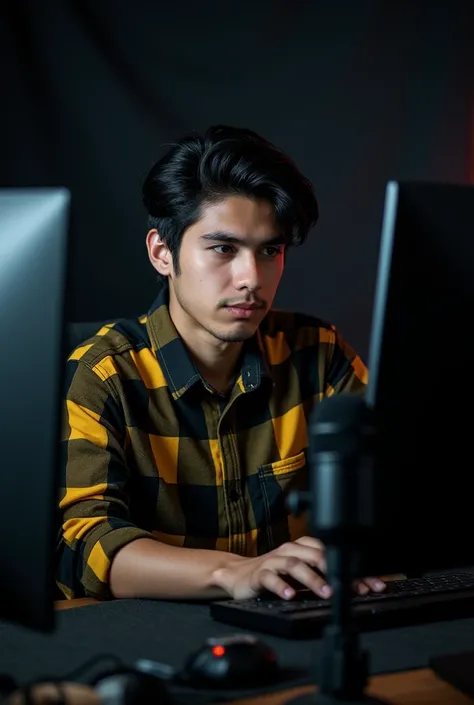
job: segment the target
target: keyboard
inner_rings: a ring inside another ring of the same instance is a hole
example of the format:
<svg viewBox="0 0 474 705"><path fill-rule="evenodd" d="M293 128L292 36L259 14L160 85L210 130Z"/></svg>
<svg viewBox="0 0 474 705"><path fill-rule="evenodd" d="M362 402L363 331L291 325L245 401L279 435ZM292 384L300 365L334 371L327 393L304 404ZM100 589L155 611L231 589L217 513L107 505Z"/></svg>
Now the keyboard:
<svg viewBox="0 0 474 705"><path fill-rule="evenodd" d="M352 616L355 624L360 631L369 631L462 617L474 616L474 573L459 572L416 578L388 581L384 593L370 593L364 596L355 595L352 599ZM322 600L307 590L300 590L291 601L282 600L272 595L243 600L229 600L213 602L210 607L211 617L217 621L253 631L262 632L293 639L319 637L331 614L331 600Z"/></svg>

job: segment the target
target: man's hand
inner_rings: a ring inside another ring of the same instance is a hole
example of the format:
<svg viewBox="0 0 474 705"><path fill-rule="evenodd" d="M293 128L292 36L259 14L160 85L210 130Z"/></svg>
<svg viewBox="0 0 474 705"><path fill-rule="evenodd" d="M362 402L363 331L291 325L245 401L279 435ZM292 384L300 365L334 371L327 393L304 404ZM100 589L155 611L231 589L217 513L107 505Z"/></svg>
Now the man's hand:
<svg viewBox="0 0 474 705"><path fill-rule="evenodd" d="M324 545L314 537L303 537L293 542L289 542L268 553L258 557L241 560L230 567L216 570L214 576L216 586L222 588L234 599L252 598L267 590L286 600L293 599L296 590L284 579L288 577L309 589L321 598L329 598L333 592L323 576L327 572ZM385 587L385 583L377 578L366 578L354 582L354 590L360 594L366 594L370 591L381 592Z"/></svg>

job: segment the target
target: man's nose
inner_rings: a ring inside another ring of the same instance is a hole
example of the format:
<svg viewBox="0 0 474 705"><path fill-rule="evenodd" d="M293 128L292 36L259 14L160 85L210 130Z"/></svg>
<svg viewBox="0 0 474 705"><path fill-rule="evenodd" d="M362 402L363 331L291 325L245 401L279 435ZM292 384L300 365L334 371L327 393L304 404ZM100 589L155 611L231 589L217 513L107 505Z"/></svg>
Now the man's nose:
<svg viewBox="0 0 474 705"><path fill-rule="evenodd" d="M235 270L234 281L236 289L247 289L250 291L256 291L261 287L260 278L260 272L257 260L253 253L247 253L242 256L238 262L235 262Z"/></svg>

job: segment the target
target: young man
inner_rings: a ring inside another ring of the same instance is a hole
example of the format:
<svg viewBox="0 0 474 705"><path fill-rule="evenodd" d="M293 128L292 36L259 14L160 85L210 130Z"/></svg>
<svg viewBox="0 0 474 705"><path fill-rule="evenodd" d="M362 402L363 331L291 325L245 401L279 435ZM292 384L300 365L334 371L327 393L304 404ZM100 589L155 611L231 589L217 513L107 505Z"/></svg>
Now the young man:
<svg viewBox="0 0 474 705"><path fill-rule="evenodd" d="M317 539L306 535L304 523L288 515L283 495L288 486L303 487L307 484L307 418L322 397L342 392L363 393L367 376L363 363L332 327L310 316L271 310L289 247L302 244L318 217L317 203L311 185L285 154L251 131L217 125L201 136L184 137L151 169L142 192L150 220L146 243L150 260L161 281L160 293L145 317L106 326L72 353L67 363L68 383L64 429L64 471L60 505L62 528L57 553L57 581L65 596L180 598L251 597L266 589L287 600L294 596L293 584L303 584L322 597L332 594L324 578L324 547ZM359 592L384 589L382 581L367 578L355 584Z"/></svg>

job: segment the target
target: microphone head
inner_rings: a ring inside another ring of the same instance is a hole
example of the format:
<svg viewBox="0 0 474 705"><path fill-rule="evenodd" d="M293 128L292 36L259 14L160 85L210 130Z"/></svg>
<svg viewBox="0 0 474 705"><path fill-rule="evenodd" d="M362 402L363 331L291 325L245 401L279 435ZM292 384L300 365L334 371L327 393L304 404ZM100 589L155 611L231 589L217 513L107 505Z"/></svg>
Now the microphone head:
<svg viewBox="0 0 474 705"><path fill-rule="evenodd" d="M367 544L369 535L374 523L374 504L376 437L373 412L364 399L355 395L341 394L325 398L316 406L310 424L310 484L312 495L311 518L314 535L321 539L327 546L351 546L355 549Z"/></svg>
<svg viewBox="0 0 474 705"><path fill-rule="evenodd" d="M316 406L310 419L309 430L313 451L319 451L342 450L347 441L358 439L364 444L375 436L375 428L374 413L363 397L345 393L324 398Z"/></svg>
<svg viewBox="0 0 474 705"><path fill-rule="evenodd" d="M339 428L343 429L358 426L362 423L370 420L372 413L364 398L357 395L347 393L343 393L323 398L315 407L313 418L315 423L337 423Z"/></svg>

